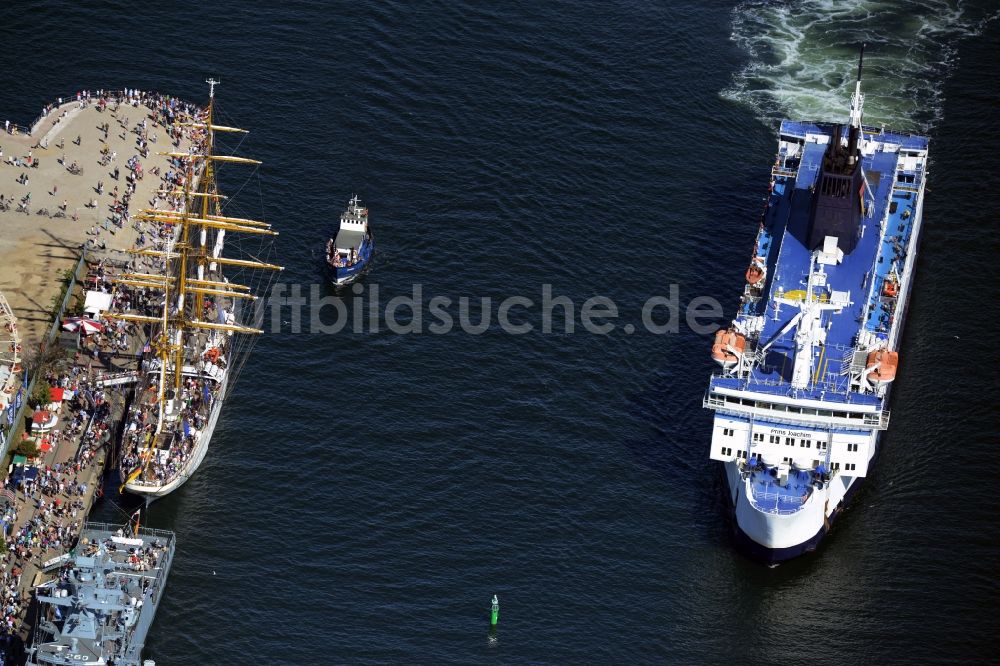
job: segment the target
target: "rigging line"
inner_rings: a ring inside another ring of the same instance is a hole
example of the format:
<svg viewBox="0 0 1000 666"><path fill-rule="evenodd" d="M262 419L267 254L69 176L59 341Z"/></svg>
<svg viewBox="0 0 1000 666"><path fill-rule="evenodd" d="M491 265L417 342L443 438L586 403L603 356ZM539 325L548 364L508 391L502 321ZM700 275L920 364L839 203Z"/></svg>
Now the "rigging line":
<svg viewBox="0 0 1000 666"><path fill-rule="evenodd" d="M109 497L105 499L113 505L127 520L127 521L131 520L132 515L127 513L125 510L112 499Z"/></svg>
<svg viewBox="0 0 1000 666"><path fill-rule="evenodd" d="M239 141L233 150L233 154L237 154L240 149L242 145L246 140L250 133L245 133L240 136Z"/></svg>
<svg viewBox="0 0 1000 666"><path fill-rule="evenodd" d="M252 172L247 177L243 184L237 189L235 193L228 195L229 199L221 204L221 210L224 211L243 190L250 181L250 180L256 176L260 179L258 174L260 165L256 165Z"/></svg>
<svg viewBox="0 0 1000 666"><path fill-rule="evenodd" d="M257 182L258 186L259 204L263 215L264 209L263 196L262 183L262 178L258 178Z"/></svg>
<svg viewBox="0 0 1000 666"><path fill-rule="evenodd" d="M229 199L234 199L243 189L257 171L257 168L254 168L253 172L251 172L247 179L234 194L230 195ZM240 139L235 148L232 149L231 154L235 155L243 145L243 142L247 140L249 133L241 135ZM229 120L229 114L222 114L226 122L231 125L236 126L233 122ZM222 204L222 208L224 211L228 204L228 202ZM260 167L259 163L256 167Z"/></svg>

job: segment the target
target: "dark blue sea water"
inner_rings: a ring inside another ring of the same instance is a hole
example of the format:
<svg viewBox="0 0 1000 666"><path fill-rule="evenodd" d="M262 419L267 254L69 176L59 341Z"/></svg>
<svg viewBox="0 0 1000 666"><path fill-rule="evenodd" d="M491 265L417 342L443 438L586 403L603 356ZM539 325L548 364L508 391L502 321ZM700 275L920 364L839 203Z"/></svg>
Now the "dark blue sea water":
<svg viewBox="0 0 1000 666"><path fill-rule="evenodd" d="M27 123L45 103L83 88L138 87L203 101L208 76L216 76L222 121L252 129L243 151L264 160L260 193L251 190L248 205L281 229L278 250L287 284L319 282L316 255L324 232L354 191L370 206L380 255L364 286L380 285L382 303L420 283L424 296L541 298L542 284L578 304L596 294L613 298L622 315L612 334L541 332L539 308L515 314L533 333L434 334L274 332L258 344L223 412L208 458L193 480L149 511L148 523L177 531L180 550L147 648L158 664L496 663L968 663L995 660L998 486L993 475L998 354L991 340L1000 198L997 59L1000 29L992 2L795 2L578 2L180 3L15 2L2 8L0 115ZM866 487L817 553L772 570L734 552L719 471L706 457L711 416L700 405L711 367L708 338L687 328L657 336L639 326L642 303L677 286L682 304L709 295L734 311L775 144L774 118L846 116L856 45L869 41L869 119L931 134L933 162L919 269L883 453ZM488 605L494 592L502 603L497 641L487 640ZM244 182L227 170L222 182L231 192ZM121 518L107 502L99 517Z"/></svg>

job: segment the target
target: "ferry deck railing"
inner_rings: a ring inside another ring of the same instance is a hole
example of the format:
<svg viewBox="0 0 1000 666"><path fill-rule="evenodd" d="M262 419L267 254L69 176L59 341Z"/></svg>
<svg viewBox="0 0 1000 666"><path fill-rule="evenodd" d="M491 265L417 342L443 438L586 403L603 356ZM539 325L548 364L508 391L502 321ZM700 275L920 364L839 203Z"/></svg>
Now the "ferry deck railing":
<svg viewBox="0 0 1000 666"><path fill-rule="evenodd" d="M759 492L753 492L752 496L754 506L760 510L768 513L780 515L790 515L799 511L807 498L785 495L779 493ZM795 505L795 508L780 508L781 503ZM773 506L764 505L764 502L774 502Z"/></svg>
<svg viewBox="0 0 1000 666"><path fill-rule="evenodd" d="M791 395L795 390L788 381L753 377L739 377L713 372L712 379L738 380L741 384L740 390L756 390L775 395ZM852 396L848 379L835 371L824 373L824 378L812 382L807 390L812 391L819 390L846 396L849 403ZM829 345L831 349L840 350L840 346ZM843 347L844 350L853 351L850 347ZM832 380L828 377L837 377Z"/></svg>
<svg viewBox="0 0 1000 666"><path fill-rule="evenodd" d="M820 414L820 409L775 403L761 403L757 401L752 405L737 404L708 392L703 399L703 407L724 413L744 417L756 417L774 422L792 425L799 425L809 423L826 426L831 426L830 419L839 419L832 427L849 429L860 427L884 430L888 428L890 413L889 409L872 412L858 413L860 418L836 417L832 415ZM788 415L797 413L798 417Z"/></svg>

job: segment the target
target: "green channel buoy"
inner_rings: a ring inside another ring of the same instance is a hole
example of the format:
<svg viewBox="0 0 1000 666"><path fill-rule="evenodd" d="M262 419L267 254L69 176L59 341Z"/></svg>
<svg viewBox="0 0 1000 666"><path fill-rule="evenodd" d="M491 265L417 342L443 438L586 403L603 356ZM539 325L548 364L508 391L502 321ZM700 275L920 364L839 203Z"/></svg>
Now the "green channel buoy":
<svg viewBox="0 0 1000 666"><path fill-rule="evenodd" d="M499 604L497 596L493 594L491 609L490 623L491 627L495 627L497 625L499 617Z"/></svg>

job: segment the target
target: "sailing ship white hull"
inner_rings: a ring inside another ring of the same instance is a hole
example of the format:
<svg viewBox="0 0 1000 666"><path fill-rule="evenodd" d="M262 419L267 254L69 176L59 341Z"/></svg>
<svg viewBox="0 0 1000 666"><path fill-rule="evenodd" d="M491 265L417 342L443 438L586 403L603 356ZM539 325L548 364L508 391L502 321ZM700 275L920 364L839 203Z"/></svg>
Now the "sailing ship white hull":
<svg viewBox="0 0 1000 666"><path fill-rule="evenodd" d="M205 457L224 402L228 380L228 374L223 379L218 393L220 397L213 404L206 424L192 450L191 455L175 477L167 483L162 485L154 485L142 483L135 481L125 484L126 491L145 498L147 503L166 496L183 485L187 480L191 478L200 466Z"/></svg>
<svg viewBox="0 0 1000 666"><path fill-rule="evenodd" d="M174 159L175 170L164 179L165 191L159 191L150 208L135 215L136 221L154 223L152 247L134 250L144 258L130 266L117 282L128 296L120 300L126 311L109 316L148 325L140 385L120 447L119 472L123 479L122 491L146 498L147 504L178 489L192 477L205 459L228 389L229 373L237 374L253 343L234 336L257 336L265 332L240 319L240 299L256 299L268 292L265 281L247 275L249 268L278 273L284 268L269 261L276 231L266 222L224 215L212 162L260 165L258 160L214 153L216 132L246 134L247 130L213 123L215 79L209 79L209 104L204 110L185 107L178 122L170 109L161 109L165 122L185 129L193 145L190 150L167 153ZM248 251L239 243L233 257L224 253L226 234L251 234L261 242ZM223 272L226 266L240 267L235 274L250 284L235 283Z"/></svg>

